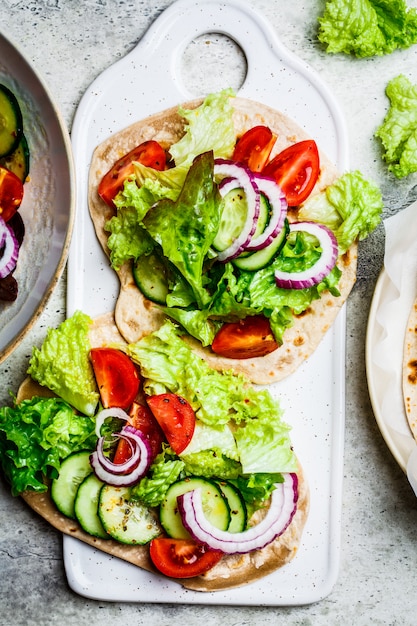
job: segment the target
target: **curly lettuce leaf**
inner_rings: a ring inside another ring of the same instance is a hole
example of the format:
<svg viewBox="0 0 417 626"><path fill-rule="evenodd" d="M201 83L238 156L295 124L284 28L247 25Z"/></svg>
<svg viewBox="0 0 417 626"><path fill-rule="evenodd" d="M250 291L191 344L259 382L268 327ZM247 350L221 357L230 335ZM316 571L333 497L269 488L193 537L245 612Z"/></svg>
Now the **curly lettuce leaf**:
<svg viewBox="0 0 417 626"><path fill-rule="evenodd" d="M332 230L336 236L339 248L339 254L345 253L356 239L363 240L380 224L383 205L381 191L374 183L367 181L359 171L347 172L331 185L327 187L324 194L319 194L309 198L299 211L299 219L321 222Z"/></svg>
<svg viewBox="0 0 417 626"><path fill-rule="evenodd" d="M95 422L91 418L75 414L74 410L69 404L58 398L41 398L35 397L12 407L0 407L0 463L7 479L10 483L13 495L18 495L26 490L41 492L48 490L43 478L53 478L57 476L63 459L71 453L86 449L93 449L96 443Z"/></svg>
<svg viewBox="0 0 417 626"><path fill-rule="evenodd" d="M178 112L184 118L187 123L184 136L170 148L170 153L175 162L176 166L190 166L194 158L198 155L211 150L213 151L215 158L230 157L233 151L236 139L233 121L233 109L230 100L234 95L233 89L226 89L217 93L209 94L201 105L194 109L185 109L180 107Z"/></svg>
<svg viewBox="0 0 417 626"><path fill-rule="evenodd" d="M318 38L321 43L325 44L327 53L338 53L353 54L359 57L366 57L389 54L398 48L406 48L417 42L417 10L408 8L405 0L331 0L326 3L324 14L319 20L319 29Z"/></svg>
<svg viewBox="0 0 417 626"><path fill-rule="evenodd" d="M390 81L386 88L386 93L390 101L390 106L382 124L375 132L375 136L381 140L384 150L383 158L388 164L388 169L399 179L417 171L417 85L412 84L404 75L399 75Z"/></svg>
<svg viewBox="0 0 417 626"><path fill-rule="evenodd" d="M88 334L92 321L90 317L80 311L76 311L73 316L67 319L56 329L49 329L46 337L40 349L34 346L29 364L28 374L41 385L48 388L75 408L85 415L93 416L99 400L99 395L92 366L89 358L90 344Z"/></svg>

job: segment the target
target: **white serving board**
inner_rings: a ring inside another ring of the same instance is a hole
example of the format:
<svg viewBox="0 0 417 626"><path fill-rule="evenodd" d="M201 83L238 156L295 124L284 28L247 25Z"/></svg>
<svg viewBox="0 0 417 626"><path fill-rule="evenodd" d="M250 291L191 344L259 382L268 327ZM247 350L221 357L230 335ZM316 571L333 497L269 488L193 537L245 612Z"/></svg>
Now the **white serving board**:
<svg viewBox="0 0 417 626"><path fill-rule="evenodd" d="M189 93L181 79L180 64L186 46L201 34L220 33L233 39L244 52L247 62L247 75L238 95L272 106L291 116L314 137L320 146L343 172L348 168L348 143L344 120L332 95L313 70L284 47L264 17L239 0L204 0L197 3L190 0L179 0L162 13L136 47L125 57L100 75L87 90L77 110L72 131L72 139L77 176L77 213L68 266L67 314L79 309L93 316L113 310L118 294L118 281L96 239L87 204L88 169L94 148L111 134L148 115L206 94ZM64 559L66 574L71 588L81 595L101 600L138 602L284 606L316 602L329 594L337 579L339 563L343 466L345 400L345 306L338 319L313 356L288 379L270 386L271 393L280 399L287 422L291 424L294 447L303 465L311 489L311 509L298 554L292 562L261 581L236 589L223 592L202 593L185 590L179 585L100 552L68 536L64 536Z"/></svg>

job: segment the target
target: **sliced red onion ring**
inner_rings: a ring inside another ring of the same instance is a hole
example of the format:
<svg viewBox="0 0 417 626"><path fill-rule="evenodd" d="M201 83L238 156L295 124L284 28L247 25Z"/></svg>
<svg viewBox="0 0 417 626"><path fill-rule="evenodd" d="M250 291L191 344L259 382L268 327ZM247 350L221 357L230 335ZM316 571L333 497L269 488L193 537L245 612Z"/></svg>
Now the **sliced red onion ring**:
<svg viewBox="0 0 417 626"><path fill-rule="evenodd" d="M101 436L101 428L104 422L108 418L116 418L130 422L130 416L122 409L118 407L111 408L104 409L97 414L96 418L95 433L98 438L102 437Z"/></svg>
<svg viewBox="0 0 417 626"><path fill-rule="evenodd" d="M103 447L104 436L99 438L96 449L90 456L90 462L96 476L104 483L115 486L131 486L138 482L147 472L150 466L151 460L151 450L149 442L145 436L138 430L130 426L126 426L116 435L128 441L132 451L132 453L125 463L117 464L114 463L104 454Z"/></svg>
<svg viewBox="0 0 417 626"><path fill-rule="evenodd" d="M309 233L318 239L322 250L322 254L314 265L308 269L300 272L287 272L279 270L275 270L275 278L277 286L288 289L299 289L308 288L318 284L328 275L335 265L338 255L338 247L336 238L332 231L322 224L313 222L299 222L290 224L290 232L301 231Z"/></svg>
<svg viewBox="0 0 417 626"><path fill-rule="evenodd" d="M256 184L254 176L250 170L244 166L231 160L223 159L215 159L214 164L214 175L226 177L226 183L219 183L219 190L222 197L231 189L239 187L242 188L246 196L248 210L245 222L240 234L229 247L218 253L217 260L226 263L240 254L248 243L256 229L256 226L259 213L259 191ZM234 179L235 185L231 186L230 179Z"/></svg>
<svg viewBox="0 0 417 626"><path fill-rule="evenodd" d="M15 269L17 262L19 251L19 244L12 229L8 226L4 220L0 216L0 246L2 254L0 261L0 278L4 278L10 274Z"/></svg>
<svg viewBox="0 0 417 626"><path fill-rule="evenodd" d="M256 238L252 238L244 248L248 251L254 251L262 249L268 246L277 236L281 231L284 226L288 206L285 196L280 188L274 180L262 176L256 175L255 180L259 190L265 195L269 203L271 210L271 215L267 226L263 232Z"/></svg>
<svg viewBox="0 0 417 626"><path fill-rule="evenodd" d="M220 550L226 554L245 553L265 547L284 532L291 522L296 511L298 498L298 478L296 474L283 474L284 483L277 483L272 494L270 506L265 517L256 525L242 532L232 533L220 530L210 524L204 514L200 489L193 490L178 497L178 503L182 521L184 525L195 540L206 545L211 548Z"/></svg>

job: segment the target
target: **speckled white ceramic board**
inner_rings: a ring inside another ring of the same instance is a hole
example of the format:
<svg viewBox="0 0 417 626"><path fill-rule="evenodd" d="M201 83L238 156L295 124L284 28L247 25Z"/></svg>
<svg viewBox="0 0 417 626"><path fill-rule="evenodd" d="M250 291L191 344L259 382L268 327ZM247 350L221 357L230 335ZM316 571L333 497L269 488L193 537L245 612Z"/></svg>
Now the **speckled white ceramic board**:
<svg viewBox="0 0 417 626"><path fill-rule="evenodd" d="M270 105L290 115L315 138L321 147L343 172L348 168L348 147L344 122L337 104L321 80L307 65L284 48L264 17L239 0L224 2L179 0L162 13L139 43L129 54L98 77L86 92L78 108L73 127L72 140L77 172L77 218L68 267L68 316L79 308L93 316L113 309L118 293L118 282L97 242L87 207L88 170L93 149L111 134L148 115L205 94L190 93L183 82L180 69L181 56L189 43L204 33L220 33L233 39L244 52L247 62L247 76L237 95ZM64 536L64 559L67 578L72 589L83 596L104 600L115 601L284 606L316 602L330 593L336 581L339 565L344 433L345 389L345 307L314 355L291 377L270 387L272 394L280 399L287 421L291 424L294 447L304 467L311 488L311 510L298 554L290 564L256 583L226 592L200 593L185 590L177 584L99 552L69 537Z"/></svg>
<svg viewBox="0 0 417 626"><path fill-rule="evenodd" d="M10 89L17 97L23 116L23 128L30 152L30 178L24 187L24 197L20 210L25 226L25 236L20 250L18 262L14 275L18 283L18 296L14 302L0 302L0 362L6 359L26 335L42 311L65 265L73 226L75 185L70 141L67 129L42 79L35 71L16 45L0 34L0 82Z"/></svg>

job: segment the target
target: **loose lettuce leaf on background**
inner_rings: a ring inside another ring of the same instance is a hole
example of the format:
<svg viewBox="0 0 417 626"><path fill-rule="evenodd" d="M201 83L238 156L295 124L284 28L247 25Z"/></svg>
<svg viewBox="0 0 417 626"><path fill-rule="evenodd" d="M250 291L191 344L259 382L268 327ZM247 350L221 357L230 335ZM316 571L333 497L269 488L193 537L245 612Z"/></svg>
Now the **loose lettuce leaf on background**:
<svg viewBox="0 0 417 626"><path fill-rule="evenodd" d="M318 38L321 43L325 44L327 53L340 53L353 54L360 57L389 54L398 48L407 48L417 42L417 10L413 8L408 8L405 0L331 0L326 3L324 14L319 20L319 29Z"/></svg>
<svg viewBox="0 0 417 626"><path fill-rule="evenodd" d="M49 329L46 337L40 349L34 347L29 364L28 373L35 381L51 390L85 415L93 415L97 406L99 398L98 390L89 356L90 346L88 335L91 322L90 317L80 311L76 311L71 318L66 319L57 329Z"/></svg>
<svg viewBox="0 0 417 626"><path fill-rule="evenodd" d="M386 88L386 93L390 101L390 106L382 124L376 131L375 136L381 140L384 150L383 158L387 162L389 170L399 179L417 171L417 85L412 84L404 75L399 75L390 81Z"/></svg>

